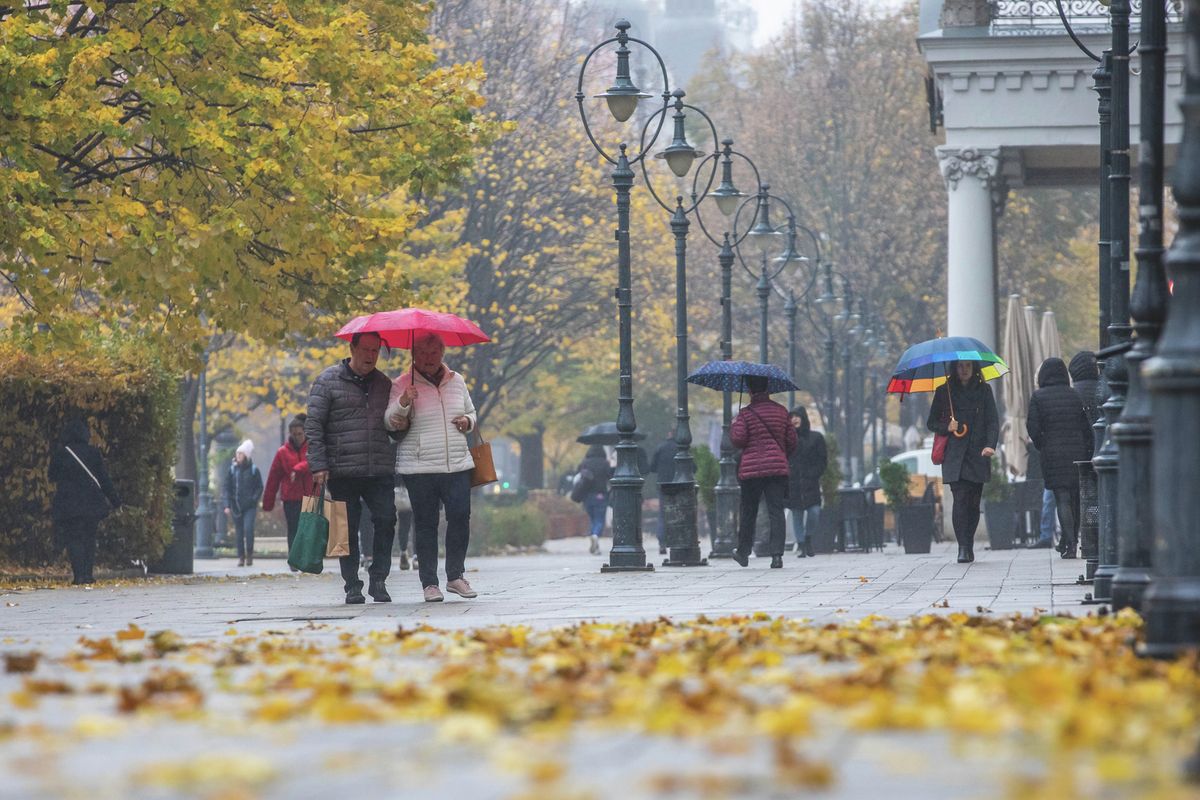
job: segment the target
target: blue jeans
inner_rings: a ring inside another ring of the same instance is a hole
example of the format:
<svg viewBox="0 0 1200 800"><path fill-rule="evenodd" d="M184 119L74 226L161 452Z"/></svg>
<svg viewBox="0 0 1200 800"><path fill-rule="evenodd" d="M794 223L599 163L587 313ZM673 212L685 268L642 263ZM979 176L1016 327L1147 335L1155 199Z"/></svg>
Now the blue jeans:
<svg viewBox="0 0 1200 800"><path fill-rule="evenodd" d="M253 507L245 511L230 510L234 524L237 553L239 558L253 557L255 523L257 507Z"/></svg>
<svg viewBox="0 0 1200 800"><path fill-rule="evenodd" d="M1053 543L1056 524L1056 503L1054 491L1044 488L1042 508L1040 523L1040 535L1039 542L1048 542Z"/></svg>
<svg viewBox="0 0 1200 800"><path fill-rule="evenodd" d="M602 534L604 528L608 503L605 495L601 493L594 493L585 498L583 505L590 521L590 535L598 537Z"/></svg>
<svg viewBox="0 0 1200 800"><path fill-rule="evenodd" d="M805 509L792 509L792 519L794 536L797 546L802 548L806 544L808 530L816 531L820 517L820 504L815 504Z"/></svg>

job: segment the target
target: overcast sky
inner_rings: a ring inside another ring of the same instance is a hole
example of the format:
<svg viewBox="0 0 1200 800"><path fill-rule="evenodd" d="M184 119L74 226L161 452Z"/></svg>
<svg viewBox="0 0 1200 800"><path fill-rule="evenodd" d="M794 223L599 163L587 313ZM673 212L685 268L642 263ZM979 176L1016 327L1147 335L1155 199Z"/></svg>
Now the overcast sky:
<svg viewBox="0 0 1200 800"><path fill-rule="evenodd" d="M756 33L754 42L756 46L763 44L779 31L788 19L795 4L795 0L745 0L758 13L758 29ZM866 0L869 4L885 9L894 9L903 4L904 0Z"/></svg>

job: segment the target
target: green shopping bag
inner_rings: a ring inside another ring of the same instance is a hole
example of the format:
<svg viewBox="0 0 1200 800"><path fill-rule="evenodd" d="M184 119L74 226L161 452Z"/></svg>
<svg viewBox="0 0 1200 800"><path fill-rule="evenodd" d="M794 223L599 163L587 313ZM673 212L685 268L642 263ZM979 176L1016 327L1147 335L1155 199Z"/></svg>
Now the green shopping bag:
<svg viewBox="0 0 1200 800"><path fill-rule="evenodd" d="M323 513L324 499L322 495L304 498L296 535L289 549L287 562L290 566L302 572L320 574L323 570L323 564L328 544L329 524Z"/></svg>

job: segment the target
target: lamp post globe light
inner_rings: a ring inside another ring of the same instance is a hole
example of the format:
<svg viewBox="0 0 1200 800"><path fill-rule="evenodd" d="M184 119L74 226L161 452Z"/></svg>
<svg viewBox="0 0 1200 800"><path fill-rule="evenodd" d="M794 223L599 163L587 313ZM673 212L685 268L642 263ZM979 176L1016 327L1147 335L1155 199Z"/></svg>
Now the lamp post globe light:
<svg viewBox="0 0 1200 800"><path fill-rule="evenodd" d="M671 97L666 66L658 52L646 42L629 36L630 23L622 18L615 23L616 35L596 45L586 56L580 69L575 97L586 134L594 149L614 167L611 177L617 212L617 289L619 344L619 385L617 427L619 438L616 469L610 483L613 512L613 542L608 563L602 567L602 572L652 571L654 566L647 563L642 541L641 508L643 479L638 464L638 450L635 442L636 422L633 405L632 356L632 281L629 227L631 191L635 175L632 167L647 156L646 146L630 160L625 142L620 143L615 154L596 140L588 119L583 88L588 66L595 54L608 45L616 44L616 80L610 88L597 96L607 102L610 113L619 123L629 120L641 100L651 96L633 83L630 73L630 42L651 53L661 70L663 111L668 107ZM665 118L663 114L647 146L654 146Z"/></svg>
<svg viewBox="0 0 1200 800"><path fill-rule="evenodd" d="M699 169L693 183L690 205L684 207L682 195L676 196L674 205L664 201L656 189L644 158L640 166L646 186L655 201L670 214L670 226L675 242L676 266L676 371L677 411L674 437L676 446L671 480L660 483L666 545L670 551L662 566L705 566L708 562L701 554L697 528L698 498L694 460L690 451L692 441L688 393L688 355L686 265L686 245L690 224L688 215L697 211L699 205L707 196L716 175L717 162L713 160L706 187L697 194ZM700 115L708 125L714 144L718 139L716 129L710 117L700 109L684 102L685 93L681 88L672 92L673 134L672 143L655 157L665 161L673 174L679 178L685 177L701 154L687 142L685 133L686 111L691 110ZM641 145L644 153L646 136L659 117L669 110L664 107L650 115L643 126Z"/></svg>
<svg viewBox="0 0 1200 800"><path fill-rule="evenodd" d="M726 221L734 215L747 196L735 187L733 179L734 158L741 159L754 174L755 186L762 186L760 174L754 162L746 155L734 149L733 139L723 139L719 153L710 154L698 165L693 181L692 200L696 209L695 218L707 239L718 248L718 261L721 277L721 359L728 361L733 359L732 336L732 272L735 259L734 246L739 243L728 230L718 239L704 222L702 207L696 204L699 178L708 159L720 159L722 177L719 185L708 194ZM722 433L719 464L719 478L715 488L716 522L709 559L732 557L736 544L740 497L740 486L737 479L734 450L730 437L732 418L732 394L726 390L722 398Z"/></svg>

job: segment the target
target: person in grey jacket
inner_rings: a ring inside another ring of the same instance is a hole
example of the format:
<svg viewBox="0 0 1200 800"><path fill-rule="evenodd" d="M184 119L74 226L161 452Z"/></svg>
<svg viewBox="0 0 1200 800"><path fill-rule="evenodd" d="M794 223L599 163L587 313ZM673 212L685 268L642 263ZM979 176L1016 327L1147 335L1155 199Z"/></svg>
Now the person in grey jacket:
<svg viewBox="0 0 1200 800"><path fill-rule="evenodd" d="M348 605L365 603L361 581L358 576L360 555L357 534L364 501L369 510L374 527L373 554L368 574L370 580L368 592L375 602L391 602L385 583L390 571L392 544L395 537L396 513L393 493L396 447L383 422L393 382L375 367L382 343L379 334L367 332L353 335L349 357L323 371L313 384L308 402L305 432L308 442L308 461L318 493L326 483L333 499L347 503L350 554L339 560Z"/></svg>

